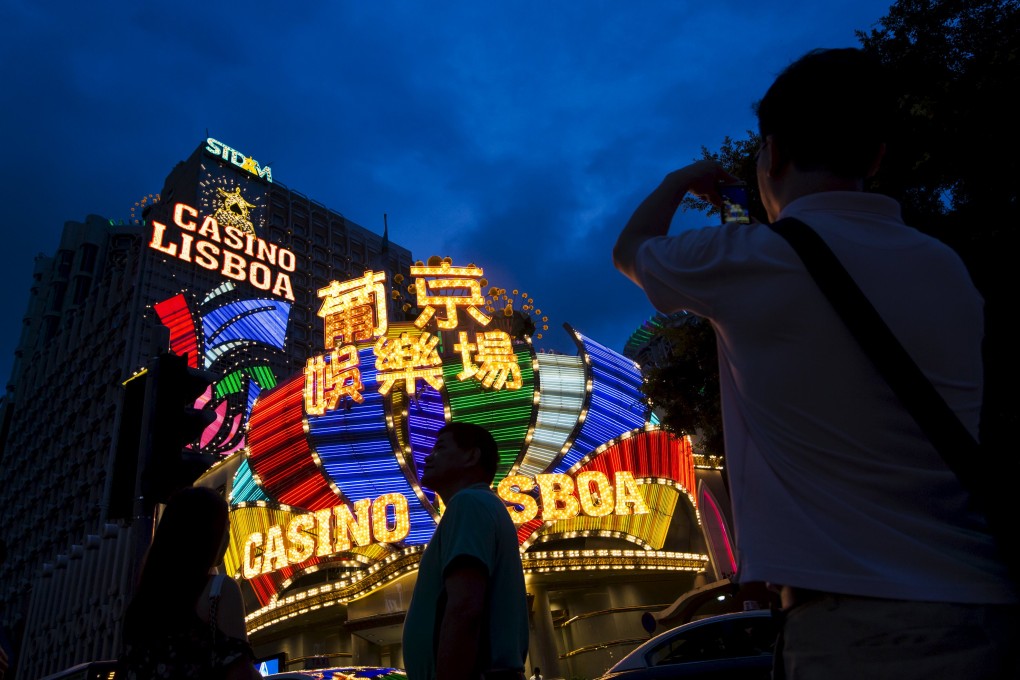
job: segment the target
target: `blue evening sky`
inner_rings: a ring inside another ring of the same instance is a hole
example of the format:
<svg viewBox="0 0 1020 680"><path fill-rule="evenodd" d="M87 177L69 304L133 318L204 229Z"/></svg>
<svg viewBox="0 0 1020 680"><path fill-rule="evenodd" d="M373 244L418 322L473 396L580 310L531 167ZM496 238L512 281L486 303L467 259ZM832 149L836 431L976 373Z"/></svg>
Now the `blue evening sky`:
<svg viewBox="0 0 1020 680"><path fill-rule="evenodd" d="M424 260L434 253L483 267L490 284L528 292L549 319L550 329L535 346L575 353L563 322L618 351L653 310L640 291L612 268L611 246L632 210L666 173L697 158L702 145L715 150L726 135L741 137L756 126L751 108L783 66L813 47L857 46L854 30L869 30L888 12L889 0L778 0L766 3L719 0L704 3L658 0L396 2L392 0L224 3L9 0L0 7L0 112L3 138L0 177L4 222L0 275L7 304L0 327L0 379L9 376L37 253L53 254L64 222L91 214L126 220L135 201L161 190L165 175L210 135L272 167L273 178L381 234L386 213L391 239ZM686 212L677 218L674 229L714 223L716 219Z"/></svg>

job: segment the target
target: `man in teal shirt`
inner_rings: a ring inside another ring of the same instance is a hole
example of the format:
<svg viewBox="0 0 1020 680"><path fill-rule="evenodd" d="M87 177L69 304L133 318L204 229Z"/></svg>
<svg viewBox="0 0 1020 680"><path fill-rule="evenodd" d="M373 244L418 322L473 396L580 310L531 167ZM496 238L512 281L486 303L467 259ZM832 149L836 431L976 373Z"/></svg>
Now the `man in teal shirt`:
<svg viewBox="0 0 1020 680"><path fill-rule="evenodd" d="M479 425L453 422L440 429L432 453L425 458L422 484L438 492L446 506L443 516L422 557L411 602L404 625L402 650L409 680L523 680L529 639L527 599L516 531L503 501L490 489L498 463L498 448L491 434Z"/></svg>

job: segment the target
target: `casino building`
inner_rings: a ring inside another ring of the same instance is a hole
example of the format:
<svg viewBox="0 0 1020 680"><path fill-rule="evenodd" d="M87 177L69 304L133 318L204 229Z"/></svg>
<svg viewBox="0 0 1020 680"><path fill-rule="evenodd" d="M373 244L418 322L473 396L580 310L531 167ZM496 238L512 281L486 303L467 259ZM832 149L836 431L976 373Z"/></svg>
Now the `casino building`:
<svg viewBox="0 0 1020 680"><path fill-rule="evenodd" d="M0 621L18 648L15 677L35 678L85 660L108 658L115 652L120 616L132 582L138 549L130 520L134 470L130 442L118 443L122 430L132 431L122 415L124 383L166 344L167 327L193 318L202 326L205 352L202 366L224 376L217 385L217 418L235 427L204 443L204 450L224 456L244 444L239 421L249 399L303 368L306 358L321 351L322 325L316 291L330 281L359 275L368 266L393 273L408 272L412 253L377 233L272 179L271 170L225 144L209 138L170 172L158 197L147 197L135 204L130 220L114 221L90 214L83 222L66 222L56 253L36 259L20 340L3 402L0 429ZM392 313L399 314L399 301L391 301ZM262 317L274 322L253 324Z"/></svg>
<svg viewBox="0 0 1020 680"><path fill-rule="evenodd" d="M167 348L220 377L194 405L212 412L212 421L192 448L220 459L197 483L219 490L231 503L231 535L222 570L242 584L255 653L290 669L336 665L402 665L401 634L418 561L443 511L442 499L420 483L422 461L442 423L461 419L486 425L499 443L500 463L494 484L517 527L529 598L532 634L529 665L541 666L546 677L594 677L650 634L644 623L692 588L735 571L722 512L719 460L695 453L689 441L664 433L642 391L638 364L564 324L578 350L567 356L536 347L549 323L532 298L488 282L482 265L434 257L414 262L409 251L372 232L273 180L271 169L225 143L209 138L171 171L157 200L140 202L138 219L118 224L92 215L83 223L68 223L54 258L38 258L24 329L4 403L0 466L0 524L8 555L0 567L4 624L20 641L16 677L38 677L81 661L110 658L116 653L120 620L150 526L132 516L139 460L138 404L124 397L148 359Z"/></svg>

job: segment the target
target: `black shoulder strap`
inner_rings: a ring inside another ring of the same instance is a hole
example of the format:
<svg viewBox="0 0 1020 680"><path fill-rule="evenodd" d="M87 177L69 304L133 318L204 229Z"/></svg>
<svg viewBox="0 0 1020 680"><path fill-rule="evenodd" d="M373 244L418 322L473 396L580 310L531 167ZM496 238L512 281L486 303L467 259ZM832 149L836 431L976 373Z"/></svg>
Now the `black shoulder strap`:
<svg viewBox="0 0 1020 680"><path fill-rule="evenodd" d="M218 620L218 606L220 601L222 584L225 576L218 574L213 576L209 594L209 623L213 641L215 647L215 641L219 635Z"/></svg>
<svg viewBox="0 0 1020 680"><path fill-rule="evenodd" d="M980 497L980 474L975 472L979 444L923 373L892 332L836 256L820 236L806 224L794 218L784 218L768 226L787 240L800 257L820 288L898 398L949 466L972 493Z"/></svg>
<svg viewBox="0 0 1020 680"><path fill-rule="evenodd" d="M998 466L1002 461L987 460L980 443L974 438L906 351L836 256L820 236L806 224L793 218L784 218L768 226L790 243L821 290L898 398L969 493L977 508L983 512L1014 583L1020 585L1020 553L1008 547L1015 543L1013 518L1016 514L1009 487L1015 477L988 466ZM1006 452L996 451L1000 458Z"/></svg>

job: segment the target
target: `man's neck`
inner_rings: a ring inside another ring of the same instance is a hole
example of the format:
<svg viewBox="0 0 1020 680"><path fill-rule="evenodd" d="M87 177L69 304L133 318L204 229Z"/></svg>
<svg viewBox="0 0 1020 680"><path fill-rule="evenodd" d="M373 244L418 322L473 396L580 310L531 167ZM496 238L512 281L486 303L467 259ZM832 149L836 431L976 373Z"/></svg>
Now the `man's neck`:
<svg viewBox="0 0 1020 680"><path fill-rule="evenodd" d="M794 201L804 196L816 193L836 191L864 191L864 179L848 179L836 176L830 173L821 171L800 171L791 167L780 181L775 184L776 196L779 212Z"/></svg>
<svg viewBox="0 0 1020 680"><path fill-rule="evenodd" d="M485 479L470 477L458 480L442 490L434 489L440 496L447 505L456 494L465 489L476 484L485 484Z"/></svg>

